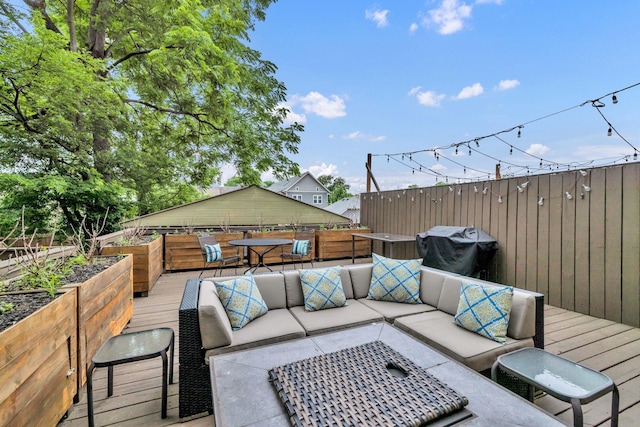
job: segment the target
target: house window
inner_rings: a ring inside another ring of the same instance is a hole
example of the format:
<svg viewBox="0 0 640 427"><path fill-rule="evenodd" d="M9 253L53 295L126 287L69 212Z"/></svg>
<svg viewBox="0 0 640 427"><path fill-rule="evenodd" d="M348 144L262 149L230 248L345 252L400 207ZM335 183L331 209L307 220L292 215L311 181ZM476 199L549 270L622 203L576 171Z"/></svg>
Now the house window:
<svg viewBox="0 0 640 427"><path fill-rule="evenodd" d="M292 198L295 200L302 201L302 195L298 194L294 194L293 196L292 194Z"/></svg>
<svg viewBox="0 0 640 427"><path fill-rule="evenodd" d="M313 204L322 204L323 202L323 200L322 195L314 195L313 198Z"/></svg>

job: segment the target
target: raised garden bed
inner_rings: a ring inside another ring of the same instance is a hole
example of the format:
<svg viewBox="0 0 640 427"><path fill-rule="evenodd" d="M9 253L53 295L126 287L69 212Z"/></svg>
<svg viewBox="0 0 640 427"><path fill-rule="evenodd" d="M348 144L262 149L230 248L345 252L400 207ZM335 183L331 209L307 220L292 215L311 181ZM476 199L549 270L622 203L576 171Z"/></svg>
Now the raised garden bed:
<svg viewBox="0 0 640 427"><path fill-rule="evenodd" d="M167 271L176 271L185 270L202 269L204 264L202 252L196 234L166 234L164 237L164 269ZM235 240L244 238L244 234L240 231L235 233L215 233L218 243L220 243L224 257L235 255L237 248L227 243L231 240Z"/></svg>
<svg viewBox="0 0 640 427"><path fill-rule="evenodd" d="M371 233L371 229L337 229L335 230L316 230L315 235L315 243L316 255L319 261L329 259L350 258L352 255L352 233ZM355 257L371 256L371 240L359 237L355 238Z"/></svg>

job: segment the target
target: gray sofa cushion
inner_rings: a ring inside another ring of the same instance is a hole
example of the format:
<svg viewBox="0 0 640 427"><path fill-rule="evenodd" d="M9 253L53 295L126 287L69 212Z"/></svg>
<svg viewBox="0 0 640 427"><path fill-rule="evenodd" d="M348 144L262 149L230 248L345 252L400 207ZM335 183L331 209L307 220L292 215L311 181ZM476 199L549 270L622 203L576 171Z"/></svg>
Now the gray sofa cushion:
<svg viewBox="0 0 640 427"><path fill-rule="evenodd" d="M444 280L437 306L438 310L440 310L451 315L455 315L458 307L461 287L462 282L460 278L453 276L446 276Z"/></svg>
<svg viewBox="0 0 640 427"><path fill-rule="evenodd" d="M428 304L437 308L445 278L447 277L447 273L437 270L424 267L421 268L420 281L420 298L424 304Z"/></svg>
<svg viewBox="0 0 640 427"><path fill-rule="evenodd" d="M299 272L297 270L283 271L286 294L286 306L290 308L298 306L304 306L304 295L302 289ZM352 283L347 269L340 267L341 284L347 300L354 299Z"/></svg>
<svg viewBox="0 0 640 427"><path fill-rule="evenodd" d="M261 295L269 310L275 309L286 308L286 297L285 282L283 274L280 272L272 272L274 273L258 274L253 276ZM208 279L214 282L222 282L230 280L237 276L232 277L219 277Z"/></svg>
<svg viewBox="0 0 640 427"><path fill-rule="evenodd" d="M379 321L383 321L383 316L377 312L367 307L361 303L353 299L347 299L347 306L311 312L307 312L303 306L290 307L289 309L297 321L301 324L308 335L312 335L350 327Z"/></svg>
<svg viewBox="0 0 640 427"><path fill-rule="evenodd" d="M515 339L532 338L535 334L535 297L532 295L524 292L520 292L516 289L514 289L513 301L511 310L507 335Z"/></svg>
<svg viewBox="0 0 640 427"><path fill-rule="evenodd" d="M410 304L394 302L370 300L365 298L357 300L382 315L386 321L392 323L395 318L430 311L436 310L436 308L427 304Z"/></svg>
<svg viewBox="0 0 640 427"><path fill-rule="evenodd" d="M212 348L231 345L233 332L225 310L218 296L214 283L210 281L202 281L199 289L198 312L201 339L204 348Z"/></svg>
<svg viewBox="0 0 640 427"><path fill-rule="evenodd" d="M430 312L397 318L394 322L394 325L463 364L476 371L482 371L490 368L498 356L525 347L534 347L533 339L514 340L508 336L505 344L501 344L469 331L453 323L453 316L441 311Z"/></svg>
<svg viewBox="0 0 640 427"><path fill-rule="evenodd" d="M359 300L367 297L371 281L373 268L373 264L353 264L345 267L348 271L352 282L354 294L354 298Z"/></svg>
<svg viewBox="0 0 640 427"><path fill-rule="evenodd" d="M271 344L296 338L301 338L305 336L305 331L292 315L287 309L275 309L269 311L264 315L256 319L249 323L241 329L233 332L231 344L221 347L211 348L205 352L205 363L207 363L210 356L254 347L260 345L264 345Z"/></svg>

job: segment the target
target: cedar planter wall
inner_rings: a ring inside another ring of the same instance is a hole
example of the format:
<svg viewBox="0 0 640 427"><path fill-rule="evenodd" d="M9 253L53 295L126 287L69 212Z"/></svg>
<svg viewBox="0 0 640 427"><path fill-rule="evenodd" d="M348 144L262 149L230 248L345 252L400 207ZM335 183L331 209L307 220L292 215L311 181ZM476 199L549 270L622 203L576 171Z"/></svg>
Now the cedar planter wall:
<svg viewBox="0 0 640 427"><path fill-rule="evenodd" d="M320 262L326 259L351 258L352 254L352 233L371 233L371 229L340 229L338 230L316 230L315 235L316 256ZM358 237L355 238L355 257L371 256L371 240Z"/></svg>
<svg viewBox="0 0 640 427"><path fill-rule="evenodd" d="M0 392L0 426L25 426L56 425L72 405L77 391L78 364L77 355L77 290L72 288L39 310L0 333Z"/></svg>
<svg viewBox="0 0 640 427"><path fill-rule="evenodd" d="M163 237L161 236L149 243L139 245L123 246L104 246L101 250L101 255L133 254L133 290L135 295L146 296L162 273L163 269L162 255L163 249Z"/></svg>
<svg viewBox="0 0 640 427"><path fill-rule="evenodd" d="M100 347L108 338L120 334L131 318L133 313L133 255L127 255L115 264L86 281L82 283L66 285L62 288L76 288L78 293L77 327L78 331L78 392L86 382L86 372L92 358Z"/></svg>
<svg viewBox="0 0 640 427"><path fill-rule="evenodd" d="M203 269L204 260L196 234L187 235L171 234L164 235L164 246L165 260L164 269L168 271ZM232 256L236 254L237 248L228 244L229 240L236 240L244 238L244 234L241 231L236 233L216 233L216 238L221 247L224 257Z"/></svg>
<svg viewBox="0 0 640 427"><path fill-rule="evenodd" d="M247 232L247 238L259 238L282 239L287 239L292 241L294 239L295 231L273 231L271 232ZM266 254L265 255L263 260L265 264L270 265L282 263L281 253L290 253L292 249L292 244L285 245L277 247ZM250 264L255 266L258 262L258 255L247 248L247 256ZM256 251L260 252L267 248L264 247L253 247Z"/></svg>

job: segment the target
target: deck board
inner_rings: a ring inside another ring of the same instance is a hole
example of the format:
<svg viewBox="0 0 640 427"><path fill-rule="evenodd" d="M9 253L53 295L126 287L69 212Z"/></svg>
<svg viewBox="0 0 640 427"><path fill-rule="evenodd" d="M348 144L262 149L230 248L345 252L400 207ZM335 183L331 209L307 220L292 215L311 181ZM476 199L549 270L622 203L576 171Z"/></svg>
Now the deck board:
<svg viewBox="0 0 640 427"><path fill-rule="evenodd" d="M129 332L157 327L172 327L176 333L176 357L174 361L174 383L168 387L168 419L162 420L160 416L161 402L161 362L159 358L114 367L114 395L106 399L106 369L97 369L94 374L95 421L97 426L174 426L197 427L213 425L213 418L204 414L185 419L178 418L178 311L184 285L189 278L199 277L199 271L164 273L149 293L148 297L135 298L133 318L124 332ZM545 342L549 351L603 372L611 377L619 387L621 399L619 426L635 426L640 415L640 329L546 305L545 310ZM609 426L610 394L584 406L585 425ZM568 424L572 424L572 412L569 404L542 394L536 400L536 404ZM79 404L75 404L66 419L60 423L60 427L87 426L86 393L82 392ZM340 264L351 260L333 260L320 263L316 261L316 267ZM233 274L233 267L223 273L229 275ZM357 262L368 262L365 258Z"/></svg>

